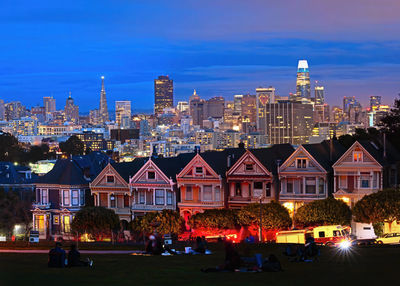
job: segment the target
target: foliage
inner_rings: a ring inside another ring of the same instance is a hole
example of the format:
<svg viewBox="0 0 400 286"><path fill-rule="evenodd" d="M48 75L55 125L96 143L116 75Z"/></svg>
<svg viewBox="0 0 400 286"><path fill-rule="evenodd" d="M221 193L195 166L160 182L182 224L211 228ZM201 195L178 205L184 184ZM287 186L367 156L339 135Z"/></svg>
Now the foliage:
<svg viewBox="0 0 400 286"><path fill-rule="evenodd" d="M374 232L376 236L380 237L383 236L384 232L384 223L380 222L378 223L373 223Z"/></svg>
<svg viewBox="0 0 400 286"><path fill-rule="evenodd" d="M15 137L8 133L4 133L0 135L0 161L22 162L23 149L19 146L18 140Z"/></svg>
<svg viewBox="0 0 400 286"><path fill-rule="evenodd" d="M236 211L229 209L209 209L211 210L206 210L202 213L194 214L190 219L189 223L192 228L206 227L207 228L231 229L236 227L237 218Z"/></svg>
<svg viewBox="0 0 400 286"><path fill-rule="evenodd" d="M118 215L112 210L102 207L84 207L76 213L75 217L72 222L71 227L74 232L83 233L87 233L94 236L106 234L110 234L116 231L120 228L120 224Z"/></svg>
<svg viewBox="0 0 400 286"><path fill-rule="evenodd" d="M32 216L31 211L32 204L31 203L31 197L24 198L22 191L14 191L10 190L6 191L2 190L0 192L0 230L4 231L9 236L11 236L13 229L16 224L20 224L24 226L25 230L25 234L27 234L29 230Z"/></svg>
<svg viewBox="0 0 400 286"><path fill-rule="evenodd" d="M354 218L356 222L371 223L392 222L396 220L400 220L400 191L393 189L389 189L381 191L365 196L354 205L353 212Z"/></svg>
<svg viewBox="0 0 400 286"><path fill-rule="evenodd" d="M292 222L289 213L287 209L278 203L274 202L265 204L261 204L262 222L263 228L270 229L282 229L290 227ZM253 224L258 225L260 216L260 204L254 203L246 206L239 210L237 214L238 219L238 224L241 226L248 226Z"/></svg>
<svg viewBox="0 0 400 286"><path fill-rule="evenodd" d="M44 144L39 145L41 146L32 146L30 149L28 154L27 155L27 161L32 163L42 160L48 159L49 155L49 149L48 145Z"/></svg>
<svg viewBox="0 0 400 286"><path fill-rule="evenodd" d="M302 226L329 225L336 224L345 225L349 225L351 220L351 211L347 204L340 200L337 200L333 198L328 198L323 200L317 200L310 203L306 204L299 208L295 214L294 219L296 226Z"/></svg>
<svg viewBox="0 0 400 286"><path fill-rule="evenodd" d="M66 141L59 144L61 151L69 155L83 155L84 153L84 144L77 136L73 135Z"/></svg>
<svg viewBox="0 0 400 286"><path fill-rule="evenodd" d="M147 212L144 216L135 218L132 223L132 227L133 231L150 233L155 230L162 235L171 233L172 234L178 234L182 232L184 228L184 220L177 211L168 210L164 210L160 212Z"/></svg>
<svg viewBox="0 0 400 286"><path fill-rule="evenodd" d="M338 140L340 144L346 148L349 148L355 141L360 140L373 140L379 138L380 138L380 131L375 128L371 127L367 129L357 128L354 135L347 134L340 136Z"/></svg>

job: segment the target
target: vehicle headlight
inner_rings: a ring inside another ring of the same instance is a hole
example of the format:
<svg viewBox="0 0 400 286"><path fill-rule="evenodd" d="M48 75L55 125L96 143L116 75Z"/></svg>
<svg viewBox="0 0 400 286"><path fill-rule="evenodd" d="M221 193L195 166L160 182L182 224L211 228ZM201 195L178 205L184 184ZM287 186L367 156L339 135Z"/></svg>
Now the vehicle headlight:
<svg viewBox="0 0 400 286"><path fill-rule="evenodd" d="M344 240L339 243L339 247L343 250L348 250L351 246L351 242L348 240Z"/></svg>

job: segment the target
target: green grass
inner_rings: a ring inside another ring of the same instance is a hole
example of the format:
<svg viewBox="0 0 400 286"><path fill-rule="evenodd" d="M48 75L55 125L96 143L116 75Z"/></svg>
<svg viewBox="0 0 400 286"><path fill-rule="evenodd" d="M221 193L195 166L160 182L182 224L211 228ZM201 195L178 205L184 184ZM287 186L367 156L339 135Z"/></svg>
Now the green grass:
<svg viewBox="0 0 400 286"><path fill-rule="evenodd" d="M281 261L284 271L277 273L205 273L200 272L200 268L216 266L223 261L224 254L222 248L214 245L213 249L215 254L206 256L170 256L166 257L154 256L149 257L125 255L93 255L94 263L94 268L51 269L47 268L47 255L39 254L0 254L0 285L4 286L13 285L71 285L213 285L341 285L397 285L399 275L400 257L400 248L380 246L357 248L349 255L341 255L334 249L322 249L320 261L312 263L299 263L289 262L287 258L283 256L281 247L274 245L253 246L249 249L240 248L241 253L246 252L250 255L261 251L264 255L275 253Z"/></svg>

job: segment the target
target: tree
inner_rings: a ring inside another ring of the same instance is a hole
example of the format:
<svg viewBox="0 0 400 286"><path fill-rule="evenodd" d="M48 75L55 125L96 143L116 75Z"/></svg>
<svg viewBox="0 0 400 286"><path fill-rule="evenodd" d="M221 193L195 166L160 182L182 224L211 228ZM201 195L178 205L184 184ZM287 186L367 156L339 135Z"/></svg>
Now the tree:
<svg viewBox="0 0 400 286"><path fill-rule="evenodd" d="M263 228L270 229L284 229L290 227L292 222L289 213L287 209L278 203L274 202L265 204L261 204L262 222ZM241 226L258 225L260 216L260 204L254 203L246 206L239 210L237 214L238 220L238 224Z"/></svg>
<svg viewBox="0 0 400 286"><path fill-rule="evenodd" d="M230 209L209 209L211 210L206 210L202 213L195 214L191 217L189 222L192 228L196 228L203 227L207 228L230 229L234 229L237 225L237 216L235 211Z"/></svg>
<svg viewBox="0 0 400 286"><path fill-rule="evenodd" d="M3 133L1 134L0 135L0 161L22 162L22 157L23 153L22 149L19 145L18 141L15 137L8 133Z"/></svg>
<svg viewBox="0 0 400 286"><path fill-rule="evenodd" d="M30 150L28 154L27 158L29 162L36 162L40 160L43 160L48 159L48 155L49 149L48 145L44 144L39 145L41 146L31 146Z"/></svg>
<svg viewBox="0 0 400 286"><path fill-rule="evenodd" d="M76 213L75 217L72 222L71 227L73 231L81 234L86 233L95 237L101 235L111 235L115 232L120 229L120 224L118 215L112 210L108 209L104 207L93 207L85 207L80 210Z"/></svg>
<svg viewBox="0 0 400 286"><path fill-rule="evenodd" d="M171 233L172 234L179 234L183 231L184 227L184 219L180 216L179 212L170 210L164 210L160 212L151 212L147 213L142 217L135 218L135 219L132 223L132 228L134 231L150 233L156 231L162 235Z"/></svg>
<svg viewBox="0 0 400 286"><path fill-rule="evenodd" d="M67 141L63 142L60 143L60 147L61 151L69 155L83 155L84 153L84 143L76 136L74 135L70 137L69 138Z"/></svg>
<svg viewBox="0 0 400 286"><path fill-rule="evenodd" d="M303 227L309 226L326 225L333 225L337 224L342 225L349 225L351 221L351 211L348 205L341 200L337 200L333 198L328 198L323 200L317 200L310 203L306 204L299 208L295 214L294 219L295 225Z"/></svg>
<svg viewBox="0 0 400 286"><path fill-rule="evenodd" d="M387 139L392 142L394 146L400 146L400 97L396 99L395 99L393 107L387 115L381 119L381 124L380 122L381 130L381 131L385 133L386 134L388 138Z"/></svg>
<svg viewBox="0 0 400 286"><path fill-rule="evenodd" d="M388 189L381 191L365 196L360 200L356 203L353 209L354 220L358 222L367 223L379 224L380 223L386 222L390 225L392 222L400 220L400 191L393 189Z"/></svg>

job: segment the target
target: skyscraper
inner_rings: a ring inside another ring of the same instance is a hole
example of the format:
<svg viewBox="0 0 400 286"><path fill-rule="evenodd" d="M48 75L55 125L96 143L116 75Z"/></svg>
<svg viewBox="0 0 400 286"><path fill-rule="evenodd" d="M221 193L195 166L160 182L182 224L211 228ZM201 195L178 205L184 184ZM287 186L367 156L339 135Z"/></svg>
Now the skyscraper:
<svg viewBox="0 0 400 286"><path fill-rule="evenodd" d="M69 96L66 101L65 110L64 108L65 116L65 120L67 121L71 121L75 123L78 123L79 119L79 108L78 106L74 104L74 101L70 93Z"/></svg>
<svg viewBox="0 0 400 286"><path fill-rule="evenodd" d="M377 110L381 104L381 96L370 96L370 109L373 110Z"/></svg>
<svg viewBox="0 0 400 286"><path fill-rule="evenodd" d="M102 79L101 92L100 103L99 112L100 122L103 123L109 121L109 116L107 104L106 95L104 84L104 76L102 76L101 79Z"/></svg>
<svg viewBox="0 0 400 286"><path fill-rule="evenodd" d="M304 98L309 99L311 99L310 80L309 69L308 64L306 60L299 60L298 65L297 75L296 86L296 100L300 100Z"/></svg>
<svg viewBox="0 0 400 286"><path fill-rule="evenodd" d="M248 95L243 95L241 105L241 115L244 119L248 119L251 125L255 126L256 125L257 117L257 109L256 96L254 95L246 94Z"/></svg>
<svg viewBox="0 0 400 286"><path fill-rule="evenodd" d="M43 97L43 105L45 109L45 113L52 113L56 111L56 100L52 97Z"/></svg>
<svg viewBox="0 0 400 286"><path fill-rule="evenodd" d="M257 129L258 131L263 133L264 135L265 129L264 122L266 114L266 111L269 104L275 103L275 88L271 86L268 88L264 88L262 87L256 88L256 97L257 99L256 103L257 111Z"/></svg>
<svg viewBox="0 0 400 286"><path fill-rule="evenodd" d="M116 121L117 125L121 127L122 128L129 128L129 124L131 119L131 101L116 101L115 104L115 113Z"/></svg>
<svg viewBox="0 0 400 286"><path fill-rule="evenodd" d="M242 110L242 105L241 107L243 95L234 95L234 112L240 114L241 114Z"/></svg>
<svg viewBox="0 0 400 286"><path fill-rule="evenodd" d="M318 85L317 81L316 84L314 88L315 94L315 96L314 100L315 104L320 105L320 104L324 104L324 86Z"/></svg>
<svg viewBox="0 0 400 286"><path fill-rule="evenodd" d="M206 105L204 109L204 119L206 119L210 117L215 118L223 118L224 112L225 103L225 99L222 97L214 97L206 101Z"/></svg>
<svg viewBox="0 0 400 286"><path fill-rule="evenodd" d="M157 116L163 113L164 108L169 108L173 107L173 80L169 79L169 76L159 76L158 78L154 80L154 99L155 97L154 106L154 112L156 116Z"/></svg>

